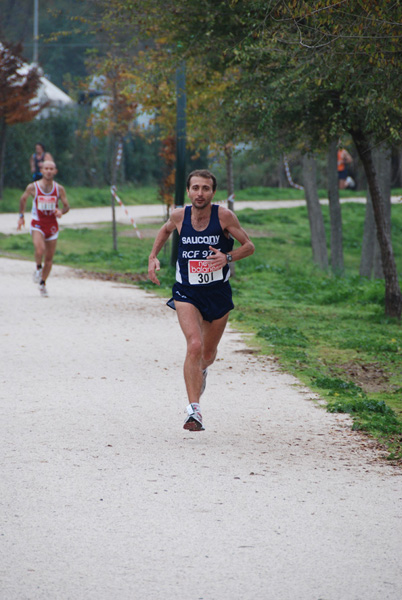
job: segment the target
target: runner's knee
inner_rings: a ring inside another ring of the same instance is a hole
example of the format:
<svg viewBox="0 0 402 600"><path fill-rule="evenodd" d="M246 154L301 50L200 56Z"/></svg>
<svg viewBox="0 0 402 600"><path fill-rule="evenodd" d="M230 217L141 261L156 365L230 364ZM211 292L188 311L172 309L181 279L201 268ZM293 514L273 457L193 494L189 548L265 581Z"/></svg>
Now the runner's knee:
<svg viewBox="0 0 402 600"><path fill-rule="evenodd" d="M53 257L46 257L45 255L44 261L44 265L47 266L51 266L53 261Z"/></svg>
<svg viewBox="0 0 402 600"><path fill-rule="evenodd" d="M203 359L206 365L206 366L210 366L215 360L217 354L217 350L215 349L214 351L210 351L204 350Z"/></svg>
<svg viewBox="0 0 402 600"><path fill-rule="evenodd" d="M194 359L200 359L202 355L203 348L203 344L201 339L197 337L193 337L188 340L187 347L187 351L190 356Z"/></svg>

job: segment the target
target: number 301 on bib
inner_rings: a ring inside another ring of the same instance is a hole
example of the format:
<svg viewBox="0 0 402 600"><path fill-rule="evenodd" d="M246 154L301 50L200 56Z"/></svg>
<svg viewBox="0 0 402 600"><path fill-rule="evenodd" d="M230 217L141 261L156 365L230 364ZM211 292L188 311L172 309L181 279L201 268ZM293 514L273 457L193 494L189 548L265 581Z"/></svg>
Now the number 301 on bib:
<svg viewBox="0 0 402 600"><path fill-rule="evenodd" d="M190 285L198 285L207 284L218 281L223 279L223 273L222 268L214 271L214 266L212 261L204 260L188 260L188 277Z"/></svg>

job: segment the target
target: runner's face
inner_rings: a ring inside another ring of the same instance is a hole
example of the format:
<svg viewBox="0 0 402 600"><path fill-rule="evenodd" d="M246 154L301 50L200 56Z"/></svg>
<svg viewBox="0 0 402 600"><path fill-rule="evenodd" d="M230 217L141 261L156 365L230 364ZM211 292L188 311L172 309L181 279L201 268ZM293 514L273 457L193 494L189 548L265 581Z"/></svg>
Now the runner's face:
<svg viewBox="0 0 402 600"><path fill-rule="evenodd" d="M41 171L44 179L50 181L52 180L56 173L56 168L54 164L48 161L42 164Z"/></svg>
<svg viewBox="0 0 402 600"><path fill-rule="evenodd" d="M187 191L188 196L194 208L199 209L204 208L210 204L215 194L213 190L213 183L212 179L195 176L193 176L190 181L190 185Z"/></svg>

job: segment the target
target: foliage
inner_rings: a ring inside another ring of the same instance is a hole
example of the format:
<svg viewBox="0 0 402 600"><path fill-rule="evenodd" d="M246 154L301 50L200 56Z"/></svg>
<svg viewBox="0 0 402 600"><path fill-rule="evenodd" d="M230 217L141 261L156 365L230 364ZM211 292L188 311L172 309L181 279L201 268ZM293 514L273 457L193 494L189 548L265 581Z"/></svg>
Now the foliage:
<svg viewBox="0 0 402 600"><path fill-rule="evenodd" d="M181 57L172 48L170 42L171 33L158 26L156 20L151 27L151 31L147 31L147 24L151 16L155 14L154 5L145 6L139 2L123 3L118 1L106 2L96 2L97 14L99 18L91 23L95 31L101 29L104 37L110 40L116 60L120 62L121 68L131 72L131 92L138 101L138 110L150 115L161 139L168 139L175 135L176 117L176 71ZM237 90L241 76L240 72L236 67L228 68L223 72L206 66L205 62L195 55L186 59L187 127L187 147L196 155L200 149L208 145L210 150L218 149L229 142L235 143L251 138L245 124L243 110L237 101ZM99 65L106 57L99 56ZM124 50L121 41L121 37L125 41ZM151 37L146 40L147 33L151 33ZM102 72L97 68L96 73Z"/></svg>
<svg viewBox="0 0 402 600"><path fill-rule="evenodd" d="M217 3L211 0L200 3L187 0L178 0L173 11L165 10L158 25L152 24L150 15L144 27L151 34L158 26L163 30L169 21L170 43L172 49L179 47L179 55L187 58L202 57L203 63L216 70L241 65L241 85L236 86L237 102L247 108L247 127L258 137L269 134L287 147L302 142L311 146L319 147L343 131L349 131L357 124L378 138L389 137L399 140L399 125L401 114L399 95L401 80L401 57L397 47L401 7L395 3L353 0L334 4L327 0L316 2L280 1L270 5L261 0L252 0L248 2ZM159 0L153 0L149 13L156 9Z"/></svg>
<svg viewBox="0 0 402 600"><path fill-rule="evenodd" d="M135 98L135 91L133 87L133 75L126 62L117 57L113 52L109 52L102 60L97 59L92 64L92 72L96 73L99 83L99 87L104 95L105 100L98 109L92 109L89 119L91 133L97 137L107 136L111 135L118 139L124 138L134 123L137 112L138 103Z"/></svg>

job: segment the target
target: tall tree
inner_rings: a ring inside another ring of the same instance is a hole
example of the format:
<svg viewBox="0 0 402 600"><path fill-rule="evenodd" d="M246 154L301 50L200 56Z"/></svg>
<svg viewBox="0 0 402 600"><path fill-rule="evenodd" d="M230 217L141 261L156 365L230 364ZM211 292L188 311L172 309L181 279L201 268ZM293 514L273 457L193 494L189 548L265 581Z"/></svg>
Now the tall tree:
<svg viewBox="0 0 402 600"><path fill-rule="evenodd" d="M92 112L89 121L89 125L93 133L97 136L108 136L110 140L111 156L109 168L111 185L115 186L117 182L117 172L120 164L124 138L135 123L138 105L131 72L127 69L127 65L116 56L113 50L102 60L98 60L94 68L106 99L99 110ZM115 196L111 194L113 249L117 251L117 231L115 213Z"/></svg>
<svg viewBox="0 0 402 600"><path fill-rule="evenodd" d="M380 249L377 237L375 220L370 190L367 193L363 239L360 264L360 272L361 276L369 278L373 275L376 278L384 278ZM380 148L373 148L373 158L385 206L385 215L387 227L390 232L391 224L391 159L389 149Z"/></svg>
<svg viewBox="0 0 402 600"><path fill-rule="evenodd" d="M44 106L36 98L37 91L40 85L40 73L36 67L27 67L24 63L21 54L22 49L20 44L16 45L0 44L0 200L2 199L4 175L4 164L7 127L14 124L30 121L37 115Z"/></svg>
<svg viewBox="0 0 402 600"><path fill-rule="evenodd" d="M402 300L391 241L387 234L381 195L371 155L371 144L382 140L399 141L402 110L400 104L400 90L402 86L402 54L399 49L400 30L402 19L402 3L385 0L278 0L268 3L264 0L218 2L211 0L148 0L146 5L140 0L110 0L108 4L108 21L119 20L141 29L141 35L154 39L161 37L173 55L180 48L180 59L193 57L216 71L239 65L242 75L237 102L251 108L248 122L257 136L274 136L280 129L288 145L302 140L310 150L326 147L331 140L346 131L351 134L363 163L371 193L385 278L385 310L387 315L401 318Z"/></svg>
<svg viewBox="0 0 402 600"><path fill-rule="evenodd" d="M384 276L386 284L385 301L387 314L391 316L401 317L401 293L398 280L397 271L391 240L391 234L387 212L387 208L380 189L379 179L374 164L372 153L372 146L370 140L360 130L353 130L353 138L360 158L364 166L369 186L377 231L377 238L380 248Z"/></svg>
<svg viewBox="0 0 402 600"><path fill-rule="evenodd" d="M311 148L325 146L336 136L346 131L351 134L363 164L371 194L385 279L385 311L390 316L401 317L402 299L390 237L387 231L382 197L371 155L371 145L383 139L399 141L402 112L399 101L402 84L402 56L398 45L402 16L402 4L379 0L343 0L335 3L331 0L306 1L282 0L268 4L263 0L223 3L206 0L201 4L195 0L175 0L174 7L164 5L164 16L157 26L169 30L172 41L179 41L187 54L201 56L212 65L240 64L244 74L243 95L252 96L257 131L268 136L279 127L286 131L288 142L307 138ZM144 28L152 31L151 12L144 17ZM156 8L159 0L150 0L152 8ZM164 20L169 19L169 28Z"/></svg>
<svg viewBox="0 0 402 600"><path fill-rule="evenodd" d="M309 219L313 257L314 262L322 269L327 269L328 265L328 257L325 233L324 222L318 195L316 180L316 162L313 156L306 154L303 157L303 183L304 187Z"/></svg>

